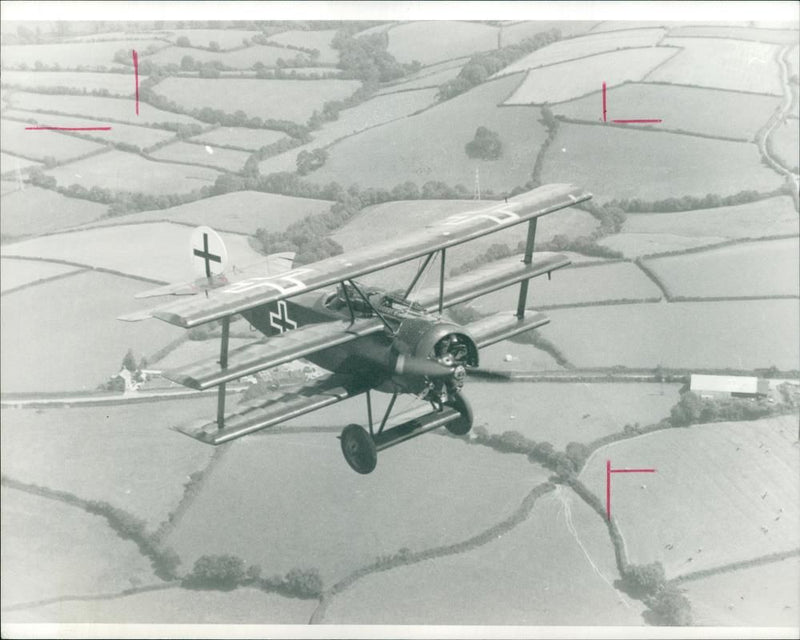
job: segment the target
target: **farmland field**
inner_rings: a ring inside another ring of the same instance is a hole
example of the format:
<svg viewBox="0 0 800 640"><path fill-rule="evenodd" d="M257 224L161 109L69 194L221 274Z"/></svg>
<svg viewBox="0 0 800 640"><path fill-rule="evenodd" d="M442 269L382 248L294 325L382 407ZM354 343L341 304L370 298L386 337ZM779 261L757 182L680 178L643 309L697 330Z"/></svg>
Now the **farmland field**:
<svg viewBox="0 0 800 640"><path fill-rule="evenodd" d="M670 47L653 47L622 50L598 54L585 59L575 60L538 68L528 72L525 79L511 96L505 100L504 105L524 105L565 102L592 93L601 92L603 80L610 87L632 81L639 81L655 67L675 54L677 49Z"/></svg>
<svg viewBox="0 0 800 640"><path fill-rule="evenodd" d="M133 580L148 585L157 581L147 561L132 541L121 540L102 517L86 513L78 508L16 490L2 487L2 589L4 606L68 595L98 594L130 588Z"/></svg>
<svg viewBox="0 0 800 640"><path fill-rule="evenodd" d="M591 32L623 31L631 29L651 28L656 27L678 28L693 24L697 24L701 25L710 22L700 20L692 22L682 21L655 20L647 21L625 21L614 20L601 22L591 29ZM715 25L747 26L745 22L714 21Z"/></svg>
<svg viewBox="0 0 800 640"><path fill-rule="evenodd" d="M418 74L410 80L390 85L380 90L377 95L383 95L416 89L430 87L437 87L449 80L456 77L460 72L463 65L463 61L459 61L454 65L439 70L432 73L425 73L426 69L424 69Z"/></svg>
<svg viewBox="0 0 800 640"><path fill-rule="evenodd" d="M212 79L168 77L153 88L155 92L186 108L206 107L231 112L242 110L250 117L260 117L264 119L280 119L303 123L309 119L315 109L320 109L326 101L345 99L354 93L361 83L355 80L293 80L237 79L232 78ZM197 102L198 96L202 96L202 105Z"/></svg>
<svg viewBox="0 0 800 640"><path fill-rule="evenodd" d="M80 66L88 68L121 68L125 66L114 61L115 52L125 49L130 57L130 49L136 49L142 52L151 46L159 48L169 46L165 41L153 39L148 40L132 39L128 40L78 43L70 43L67 47L60 43L49 44L6 45L0 48L4 68L17 68L24 64L33 69L37 60L47 66L57 65L65 69L74 69Z"/></svg>
<svg viewBox="0 0 800 640"><path fill-rule="evenodd" d="M102 273L87 272L10 293L3 297L2 332L2 375L4 392L25 392L90 391L119 371L121 359L129 347L138 354L148 356L182 334L182 330L162 322L128 323L116 320L117 315L150 306L133 299L134 294L146 288L145 283Z"/></svg>
<svg viewBox="0 0 800 640"><path fill-rule="evenodd" d="M73 493L84 499L104 500L145 520L152 532L175 508L182 497L188 475L204 468L215 450L174 431L170 427L189 421L214 418L216 396L188 400L170 400L102 407L35 409L3 409L2 454L4 473L16 480ZM191 568L184 563L183 570Z"/></svg>
<svg viewBox="0 0 800 640"><path fill-rule="evenodd" d="M239 172L251 154L247 152L179 141L160 148L150 154L151 157L160 160L169 160L194 164L208 165L232 172Z"/></svg>
<svg viewBox="0 0 800 640"><path fill-rule="evenodd" d="M775 95L783 95L776 54L779 45L712 38L679 38L669 37L664 39L663 45L682 47L683 51L647 76L647 81L684 84Z"/></svg>
<svg viewBox="0 0 800 640"><path fill-rule="evenodd" d="M85 131L78 134L83 138L90 138L99 142L120 142L137 146L145 149L156 144L175 137L175 133L169 130L115 123L111 124L102 121L90 120L86 118L42 113L34 111L26 111L13 109L2 112L5 116L44 126L61 126L74 127L97 126L111 126L111 130L101 131ZM18 123L22 126L26 124Z"/></svg>
<svg viewBox="0 0 800 640"><path fill-rule="evenodd" d="M188 625L211 624L306 624L317 604L317 600L304 600L267 593L251 587L241 588L228 592L220 591L188 590L177 587L168 589L123 596L111 599L94 601L71 601L18 611L10 611L3 614L8 622L31 622L139 624L183 624Z"/></svg>
<svg viewBox="0 0 800 640"><path fill-rule="evenodd" d="M0 123L0 136L3 140L0 144L3 151L14 154L22 154L35 160L43 161L47 158L51 158L60 163L84 156L105 149L104 145L61 133L57 131L37 130L26 130L26 123L2 119Z"/></svg>
<svg viewBox="0 0 800 640"><path fill-rule="evenodd" d="M40 162L29 160L3 152L0 152L0 173L5 174L12 174L18 171L20 172L31 167L42 166Z"/></svg>
<svg viewBox="0 0 800 640"><path fill-rule="evenodd" d="M68 234L52 235L19 242L9 246L6 254L65 260L118 271L135 276L170 282L182 282L195 279L189 246L192 230L185 226L166 222L155 222L148 224L121 224L76 231ZM229 264L242 268L264 259L249 246L247 238L240 235L228 235L222 234L228 251ZM131 283L141 291L152 287L147 283ZM123 308L113 312L114 316L132 310ZM146 260L141 259L144 251L147 256Z"/></svg>
<svg viewBox="0 0 800 640"><path fill-rule="evenodd" d="M638 304L550 310L546 313L553 322L539 330L542 335L554 342L574 365L585 367L608 367L616 365L650 368L657 366L695 368L753 368L775 366L783 370L800 368L798 357L800 342L797 330L799 321L797 299L748 301ZM736 318L736 331L731 331L731 318Z"/></svg>
<svg viewBox="0 0 800 640"><path fill-rule="evenodd" d="M800 164L800 138L799 121L795 118L788 118L781 126L776 129L770 139L776 154L784 165L796 174L799 170Z"/></svg>
<svg viewBox="0 0 800 640"><path fill-rule="evenodd" d="M528 21L505 25L501 29L500 38L501 46L507 46L518 43L539 33L553 29L557 29L563 39L588 33L598 22L573 20L575 21Z"/></svg>
<svg viewBox="0 0 800 640"><path fill-rule="evenodd" d="M669 416L670 409L679 399L680 384L638 383L629 382L608 383L508 382L482 382L471 380L466 383L465 393L473 405L476 425L482 425L491 433L499 434L505 431L514 430L537 442L548 441L558 450L563 450L569 442L589 443L597 438L622 431L625 425L639 423L643 426L655 423ZM506 342L502 345L507 352L514 354L520 345ZM502 404L497 402L498 396L503 398Z"/></svg>
<svg viewBox="0 0 800 640"><path fill-rule="evenodd" d="M797 627L800 622L797 606L799 597L797 576L800 572L800 561L796 556L774 563L738 570L684 583L680 586L687 591L697 624L707 626L720 626L725 625L746 627L765 626Z"/></svg>
<svg viewBox="0 0 800 640"><path fill-rule="evenodd" d="M0 290L4 293L9 290L31 284L41 280L72 273L77 273L81 268L68 265L38 261L16 260L9 258L0 258Z"/></svg>
<svg viewBox="0 0 800 640"><path fill-rule="evenodd" d="M203 186L213 185L220 173L214 169L186 164L167 163L148 160L136 154L115 150L49 170L46 173L54 177L59 186L67 187L75 182L89 189L96 186L117 191L129 191L133 189L151 194L187 193Z"/></svg>
<svg viewBox="0 0 800 640"><path fill-rule="evenodd" d="M236 147L248 150L254 151L287 137L283 132L264 129L253 129L237 127L220 127L211 131L203 133L192 138L192 141L201 142L206 144Z"/></svg>
<svg viewBox="0 0 800 640"><path fill-rule="evenodd" d="M216 52L193 48L176 46L165 48L148 58L157 64L164 65L172 63L180 65L184 56L189 56L199 63L217 61L233 69L252 69L255 63L260 62L268 67L275 67L277 62L278 58L292 58L297 52L278 47L255 45L247 48L229 52Z"/></svg>
<svg viewBox="0 0 800 640"><path fill-rule="evenodd" d="M132 96L135 91L135 80L133 74L79 72L21 71L9 71L3 71L2 78L3 84L28 88L52 88L65 87L89 91L98 90L106 90L113 95Z"/></svg>
<svg viewBox="0 0 800 640"><path fill-rule="evenodd" d="M308 177L315 182L324 184L334 180L346 186L356 181L363 187L391 187L409 180L421 185L432 180L440 180L452 186L459 184L470 186L474 183L475 170L480 168L480 182L483 189L507 190L527 182L531 175L537 151L545 136L544 128L539 121L539 111L528 107L512 108L497 106L518 83L518 76L508 76L479 86L464 94L440 104L420 114L368 130L341 141L329 149L329 158L324 166ZM463 147L474 137L478 126L484 126L498 133L503 146L503 156L495 162L468 158Z"/></svg>
<svg viewBox="0 0 800 640"><path fill-rule="evenodd" d="M208 47L212 41L218 42L221 49L231 49L243 46L243 39L249 39L253 36L262 32L251 30L219 29L176 29L165 35L167 38L174 41L181 37L187 37L192 45L196 47Z"/></svg>
<svg viewBox="0 0 800 640"><path fill-rule="evenodd" d="M720 296L793 295L800 293L800 271L798 238L791 238L734 245L692 254L651 259L646 263L673 295L696 297ZM734 279L729 276L733 273L737 274Z"/></svg>
<svg viewBox="0 0 800 640"><path fill-rule="evenodd" d="M719 38L728 38L740 40L780 44L790 44L798 42L799 35L797 29L764 29L730 26L685 26L670 29L669 36L685 36Z"/></svg>
<svg viewBox="0 0 800 640"><path fill-rule="evenodd" d="M162 123L188 123L201 124L200 122L188 116L157 109L146 103L140 103L140 112L138 116L135 111L135 100L127 99L91 96L49 95L17 91L9 96L9 102L15 109L53 112L86 117L93 121L106 119L134 124L147 125ZM57 116L50 117L55 121Z"/></svg>
<svg viewBox="0 0 800 640"><path fill-rule="evenodd" d="M634 258L646 255L663 253L675 251L685 251L701 247L721 243L727 239L722 236L706 236L698 237L689 235L654 233L623 233L608 236L599 241L600 245L622 253L627 258ZM723 232L724 228L717 231Z"/></svg>
<svg viewBox="0 0 800 640"><path fill-rule="evenodd" d="M611 583L618 578L612 548L601 520L579 499L567 495L569 508L552 492L539 499L525 522L491 542L467 553L443 557L370 575L335 597L327 610L323 623L410 624L578 625L589 624L640 625L643 605L628 598L614 588ZM589 529L577 540L573 519L578 519ZM588 539L604 542L591 548L591 554L582 546ZM563 602L572 602L577 606L564 607ZM381 606L388 601L392 606Z"/></svg>
<svg viewBox="0 0 800 640"><path fill-rule="evenodd" d="M514 344L504 341L482 349L480 353L480 364L482 368L504 371L513 370L538 371L556 371L562 368L551 355L529 344ZM511 360L506 359L510 354Z"/></svg>
<svg viewBox="0 0 800 640"><path fill-rule="evenodd" d="M681 130L705 135L726 137L752 141L760 128L764 126L781 102L777 97L719 91L708 89L639 83L633 83L607 89L607 107L609 119L657 118L664 121L656 127L671 130ZM554 106L554 113L571 118L596 122L602 117L602 100L598 93Z"/></svg>
<svg viewBox="0 0 800 640"><path fill-rule="evenodd" d="M545 160L542 175L543 182L573 182L592 192L597 200L617 198L638 198L649 200L688 195L703 196L709 193L726 196L748 189L763 191L778 188L782 182L780 176L762 163L755 144L696 138L676 134L639 131L590 125L562 124ZM670 180L664 180L664 171L669 171ZM716 158L714 163L707 162L709 157Z"/></svg>
<svg viewBox="0 0 800 640"><path fill-rule="evenodd" d="M331 42L336 34L336 29L314 31L310 30L290 30L270 36L268 41L284 45L290 45L310 49L316 49L320 52L316 62L335 64L339 59L339 52L331 46ZM302 52L291 49L284 49L285 53L284 57L293 57Z"/></svg>
<svg viewBox="0 0 800 640"><path fill-rule="evenodd" d="M498 28L480 23L442 20L440 21L422 21L410 23L402 23L392 27L388 32L389 39L388 50L398 61L408 63L417 60L424 65L428 65L443 61L466 56L479 52L498 49ZM426 42L426 47L420 47L419 42Z"/></svg>
<svg viewBox="0 0 800 640"><path fill-rule="evenodd" d="M2 180L0 183L0 195L4 196L11 193L22 190L24 188L24 184L21 183L14 180Z"/></svg>
<svg viewBox="0 0 800 640"><path fill-rule="evenodd" d="M591 34L555 42L541 49L536 50L502 69L497 75L505 75L544 66L590 56L619 49L653 47L660 41L666 30L659 28L654 29L631 30L620 33L607 33Z"/></svg>
<svg viewBox="0 0 800 640"><path fill-rule="evenodd" d="M799 510L798 471L797 426L797 416L788 415L751 422L716 423L684 429L671 429L611 444L598 450L590 459L579 477L598 497L605 494L605 460L610 459L615 468L653 467L658 470L643 482L641 478L614 478L612 512L624 537L630 562L640 564L662 561L668 578L696 571L796 548Z"/></svg>
<svg viewBox="0 0 800 640"><path fill-rule="evenodd" d="M4 237L19 236L48 233L99 219L107 213L107 205L79 199L69 198L57 192L33 186L27 185L25 189L4 195L0 201L3 211L0 221L0 230Z"/></svg>
<svg viewBox="0 0 800 640"><path fill-rule="evenodd" d="M798 61L798 55L800 55L800 45L796 45L796 46L790 49L785 58L787 60L790 72L790 75L797 75L800 71L800 61Z"/></svg>
<svg viewBox="0 0 800 640"><path fill-rule="evenodd" d="M345 464L334 433L302 434L266 434L233 444L200 494L165 541L176 549L187 565L206 553L234 553L249 563L261 563L265 574L283 573L297 566L318 567L326 585L375 560L379 554L391 554L406 546L413 551L464 540L511 514L530 490L548 476L546 472L523 457L502 457L483 447L471 447L452 439L432 436L415 440L381 454L376 471L368 476L358 476Z"/></svg>

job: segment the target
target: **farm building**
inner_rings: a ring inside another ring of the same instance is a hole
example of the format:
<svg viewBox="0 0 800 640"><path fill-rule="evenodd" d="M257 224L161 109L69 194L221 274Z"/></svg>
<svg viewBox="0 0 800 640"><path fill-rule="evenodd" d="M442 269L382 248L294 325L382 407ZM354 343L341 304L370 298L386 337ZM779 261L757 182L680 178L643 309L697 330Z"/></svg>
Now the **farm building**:
<svg viewBox="0 0 800 640"><path fill-rule="evenodd" d="M763 397L769 393L769 381L752 376L728 376L691 374L690 390L704 398L735 397Z"/></svg>

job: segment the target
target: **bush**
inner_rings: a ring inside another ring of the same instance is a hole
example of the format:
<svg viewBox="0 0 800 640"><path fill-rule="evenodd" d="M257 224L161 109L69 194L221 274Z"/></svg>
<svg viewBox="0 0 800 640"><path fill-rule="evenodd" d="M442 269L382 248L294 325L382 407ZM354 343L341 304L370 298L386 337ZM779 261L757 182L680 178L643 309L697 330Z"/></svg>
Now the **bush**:
<svg viewBox="0 0 800 640"><path fill-rule="evenodd" d="M294 568L286 575L285 582L285 590L290 594L300 598L314 598L318 597L322 594L323 584L322 580L317 569L298 569Z"/></svg>
<svg viewBox="0 0 800 640"><path fill-rule="evenodd" d="M465 151L468 157L486 160L495 160L501 157L502 153L502 143L497 132L490 130L483 126L479 126L472 141L468 142L465 146Z"/></svg>
<svg viewBox="0 0 800 640"><path fill-rule="evenodd" d="M687 626L692 624L691 606L689 601L677 588L672 585L667 585L663 589L659 590L656 594L645 599L645 602L657 617L657 622L661 624L679 626Z"/></svg>
<svg viewBox="0 0 800 640"><path fill-rule="evenodd" d="M640 595L654 595L666 586L666 578L663 566L660 561L645 565L629 565L626 570L623 576L623 583L627 591L635 596Z"/></svg>
<svg viewBox="0 0 800 640"><path fill-rule="evenodd" d="M194 588L199 588L223 590L231 590L237 587L246 577L244 562L240 557L225 554L221 555L203 555L195 562L192 572L183 579L183 586Z"/></svg>

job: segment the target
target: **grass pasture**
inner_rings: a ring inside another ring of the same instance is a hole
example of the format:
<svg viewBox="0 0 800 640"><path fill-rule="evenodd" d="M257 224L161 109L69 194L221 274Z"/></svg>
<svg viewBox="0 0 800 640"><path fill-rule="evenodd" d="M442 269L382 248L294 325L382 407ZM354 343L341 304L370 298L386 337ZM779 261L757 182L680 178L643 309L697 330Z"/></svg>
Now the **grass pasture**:
<svg viewBox="0 0 800 640"><path fill-rule="evenodd" d="M601 92L603 80L609 88L630 81L639 82L654 68L675 54L677 50L672 47L649 47L599 53L588 58L555 64L531 70L513 94L505 100L504 105L539 105L545 103L556 103L568 101L588 94ZM598 110L602 117L602 106Z"/></svg>
<svg viewBox="0 0 800 640"><path fill-rule="evenodd" d="M0 222L0 231L4 237L21 236L46 233L56 231L96 220L104 216L108 208L107 205L67 197L57 192L26 184L24 189L2 196L0 202L3 212Z"/></svg>
<svg viewBox="0 0 800 640"><path fill-rule="evenodd" d="M664 121L654 126L668 130L680 130L705 135L725 137L751 141L781 102L778 97L728 92L692 87L669 86L644 83L631 83L607 89L607 118L614 119L656 118ZM602 97L598 93L557 105L554 109L554 113L574 119L596 122L602 119ZM629 125L634 128L642 125Z"/></svg>
<svg viewBox="0 0 800 640"><path fill-rule="evenodd" d="M796 173L800 170L800 135L800 120L793 118L788 118L775 131L770 139L776 154L784 166Z"/></svg>
<svg viewBox="0 0 800 640"><path fill-rule="evenodd" d="M647 76L648 81L691 85L782 96L783 92L776 56L778 45L716 38L687 38L669 37L664 39L662 44L684 49L680 53Z"/></svg>
<svg viewBox="0 0 800 640"><path fill-rule="evenodd" d="M328 29L326 30L289 30L270 36L268 41L282 45L290 45L307 49L315 49L319 51L319 56L315 61L324 64L336 64L339 59L339 52L330 45L336 34L336 29ZM284 49L286 58L291 58L302 52L291 49Z"/></svg>
<svg viewBox="0 0 800 640"><path fill-rule="evenodd" d="M5 196L11 193L24 189L25 185L15 180L2 180L0 183L0 195Z"/></svg>
<svg viewBox="0 0 800 640"><path fill-rule="evenodd" d="M82 67L92 69L101 67L112 68L124 67L114 61L114 54L121 49L129 52L133 49L142 52L151 46L159 49L169 45L162 40L152 39L135 39L126 40L70 43L7 45L0 47L4 68L19 68L24 65L33 69L37 61L51 67L57 65L64 69L75 69Z"/></svg>
<svg viewBox="0 0 800 640"><path fill-rule="evenodd" d="M191 45L198 47L208 47L212 41L217 42L222 50L231 49L243 46L243 40L251 38L262 32L251 30L221 29L176 29L167 34L166 37L175 42L181 37L185 37L189 39Z"/></svg>
<svg viewBox="0 0 800 640"><path fill-rule="evenodd" d="M796 295L800 292L800 247L796 238L733 245L692 254L650 259L647 264L673 295L694 297Z"/></svg>
<svg viewBox="0 0 800 640"><path fill-rule="evenodd" d="M612 20L610 21L603 21L599 23L591 29L591 33L613 31L619 32L634 29L661 27L670 28L679 28L694 24L705 24L701 20L689 22L685 21L650 20L651 21L619 20ZM715 21L714 24L718 26L746 26L745 22Z"/></svg>
<svg viewBox="0 0 800 640"><path fill-rule="evenodd" d="M452 186L459 184L469 187L474 184L475 170L480 168L480 185L485 190L504 191L525 183L530 178L538 149L546 136L537 110L525 107L513 108L497 106L518 83L518 77L510 76L483 84L462 95L435 106L417 115L376 127L340 141L329 149L329 158L323 167L308 176L313 182L324 183L336 181L346 186L356 181L363 187L392 187L406 181L412 181L419 185L432 180L442 181ZM498 133L503 145L503 156L494 162L468 158L463 147L473 139L478 126L485 126Z"/></svg>
<svg viewBox="0 0 800 640"><path fill-rule="evenodd" d="M32 167L43 166L40 162L33 161L6 153L0 151L0 174L12 176Z"/></svg>
<svg viewBox="0 0 800 640"><path fill-rule="evenodd" d="M325 101L345 99L354 93L361 83L355 80L275 80L224 78L213 79L168 77L154 88L155 92L186 108L210 107L232 113L238 110L245 112L249 117L260 117L264 119L280 119L300 123L307 122L315 109L321 109Z"/></svg>
<svg viewBox="0 0 800 640"><path fill-rule="evenodd" d="M590 34L558 41L538 50L534 51L504 68L496 75L504 75L587 57L620 49L653 47L658 44L666 31L661 28L621 31L619 32Z"/></svg>
<svg viewBox="0 0 800 640"><path fill-rule="evenodd" d="M133 299L134 294L146 288L144 283L103 273L86 272L3 295L2 331L2 369L3 391L8 393L27 392L91 391L119 371L121 360L130 347L136 354L148 356L183 334L182 330L162 322L128 323L116 320L117 315L151 306Z"/></svg>
<svg viewBox="0 0 800 640"><path fill-rule="evenodd" d="M658 365L680 368L723 368L750 369L774 366L786 370L800 368L797 354L800 350L797 328L799 321L797 299L778 300L638 304L549 310L550 324L540 329L542 335L554 342L572 363L580 367L610 367L616 365L631 367L653 368ZM736 320L736 331L731 331L731 318Z"/></svg>
<svg viewBox="0 0 800 640"><path fill-rule="evenodd" d="M323 623L334 624L358 623L362 624L539 625L640 625L643 605L628 598L614 588L612 582L617 579L613 551L602 521L578 499L570 499L568 508L553 492L539 498L525 522L491 542L468 552L443 557L370 575L335 597L327 609ZM587 524L587 533L600 543L587 548L588 534L576 538L575 519ZM580 602L577 608L566 604L571 602Z"/></svg>
<svg viewBox="0 0 800 640"><path fill-rule="evenodd" d="M473 407L476 425L483 425L490 433L499 434L512 429L533 440L550 442L557 450L563 450L569 442L588 443L598 438L622 431L625 424L651 424L669 416L670 409L679 399L680 384L638 383L629 382L615 383L598 383L518 382L484 382L476 379L467 381L465 392ZM515 355L520 345L504 342L505 351ZM497 402L498 396L503 398L502 404Z"/></svg>
<svg viewBox="0 0 800 640"><path fill-rule="evenodd" d="M4 293L12 289L36 283L43 280L72 273L77 273L81 268L67 265L37 261L17 260L7 258L0 258L0 292Z"/></svg>
<svg viewBox="0 0 800 640"><path fill-rule="evenodd" d="M463 65L463 61L458 61L454 65L443 68L433 72L428 72L428 69L423 69L412 77L412 79L390 85L380 90L377 95L396 94L402 95L400 92L424 88L437 87L451 79L455 78L460 72ZM435 68L441 65L434 65Z"/></svg>
<svg viewBox="0 0 800 640"><path fill-rule="evenodd" d="M66 115L83 116L92 121L89 125L96 126L93 121L102 121L106 119L132 124L145 125L164 123L188 123L201 124L200 122L188 116L157 109L146 103L140 102L140 112L138 116L135 111L135 100L129 99L92 96L48 95L19 91L9 96L9 103L16 109L49 112ZM57 123L60 116L52 115L50 124Z"/></svg>
<svg viewBox="0 0 800 640"><path fill-rule="evenodd" d="M756 144L697 138L669 133L654 133L620 128L589 125L562 124L557 135L546 156L542 173L542 182L573 182L593 193L597 201L618 198L637 198L653 200L686 195L703 196L710 193L726 196L747 189L762 191L775 189L781 185L781 177L762 163ZM669 173L670 180L664 180L665 171ZM710 157L716 158L714 163L707 162Z"/></svg>
<svg viewBox="0 0 800 640"><path fill-rule="evenodd" d="M643 233L627 233L623 232L609 236L600 240L598 244L620 252L627 258L634 258L646 255L677 251L686 251L723 242L727 239L722 236L710 236L696 237L689 235L677 234ZM718 232L724 232L724 229L719 229Z"/></svg>
<svg viewBox="0 0 800 640"><path fill-rule="evenodd" d="M531 345L523 344L513 344L503 341L480 350L480 364L482 368L504 371L514 370L537 371L555 371L563 369L550 354ZM511 360L506 359L508 355L512 356Z"/></svg>
<svg viewBox="0 0 800 640"><path fill-rule="evenodd" d="M239 172L251 154L247 152L200 144L194 144L182 141L178 141L161 148L151 153L151 157L158 160L167 160L192 164L205 165L232 172Z"/></svg>
<svg viewBox="0 0 800 640"><path fill-rule="evenodd" d="M246 48L228 52L222 51L217 52L187 47L181 47L177 46L165 48L148 58L157 64L163 65L170 64L180 64L185 56L189 56L199 63L214 62L219 62L232 69L252 69L254 64L260 62L268 67L275 67L279 58L292 58L297 53L280 47L256 45Z"/></svg>
<svg viewBox="0 0 800 640"><path fill-rule="evenodd" d="M164 282L182 282L192 280L196 277L189 244L192 230L183 225L166 222L154 222L145 224L120 224L93 228L62 234L45 236L15 243L6 252L11 255L70 261ZM242 268L265 259L251 248L245 236L222 233L230 264ZM132 283L141 291L153 287L148 282ZM114 316L133 310L127 307L113 312Z"/></svg>
<svg viewBox="0 0 800 640"><path fill-rule="evenodd" d="M697 37L720 38L778 44L792 44L798 41L798 31L794 29L768 29L732 26L703 26L693 25L674 28L669 31L670 37Z"/></svg>
<svg viewBox="0 0 800 640"><path fill-rule="evenodd" d="M127 191L136 190L151 194L186 193L203 186L213 185L220 173L214 169L186 164L169 163L153 161L136 154L115 150L100 155L76 161L60 167L49 169L46 173L54 177L59 185L65 187L77 183L89 189L95 186L117 191Z"/></svg>
<svg viewBox="0 0 800 640"><path fill-rule="evenodd" d="M99 594L130 588L134 583L151 584L159 581L153 574L147 559L141 556L134 542L120 539L103 518L55 501L2 487L2 581L3 607L61 596Z"/></svg>
<svg viewBox="0 0 800 640"><path fill-rule="evenodd" d="M103 145L56 131L46 130L26 130L26 124L20 122L3 119L0 123L0 148L7 153L20 154L38 161L43 161L47 158L51 158L60 163L67 162L73 159L85 156L104 149Z"/></svg>
<svg viewBox="0 0 800 640"><path fill-rule="evenodd" d="M254 151L287 137L286 133L264 129L252 129L237 127L220 127L211 131L203 133L190 139L193 141L211 145L236 147L250 151Z"/></svg>
<svg viewBox="0 0 800 640"><path fill-rule="evenodd" d="M605 494L605 462L610 459L614 468L656 468L657 473L633 478L618 476L613 479L612 512L624 537L630 562L640 564L661 561L668 578L796 548L797 540L799 502L797 431L797 416L788 415L751 422L717 423L682 429L671 429L611 444L598 450L590 459L579 477L598 497Z"/></svg>
<svg viewBox="0 0 800 640"><path fill-rule="evenodd" d="M110 94L128 97L135 94L135 79L133 74L81 72L25 71L3 71L2 83L6 85L37 89L66 87L70 89L76 89L88 91L101 90L107 90ZM65 44L64 49L70 48Z"/></svg>
<svg viewBox="0 0 800 640"><path fill-rule="evenodd" d="M553 29L557 29L561 34L562 38L569 38L586 34L598 23L594 21L581 21L577 20L557 21L538 20L519 22L502 26L500 33L500 40L501 46L507 46L518 43L539 33Z"/></svg>
<svg viewBox="0 0 800 640"><path fill-rule="evenodd" d="M365 477L354 473L343 459L335 433L266 433L233 443L200 493L165 541L179 552L188 567L203 553L234 553L249 563L260 563L266 576L300 566L318 568L327 586L358 568L373 562L379 554L391 554L406 546L413 551L464 540L514 513L529 490L547 478L547 473L521 456L501 456L483 447L470 447L453 439L433 436L417 439L381 454L376 471Z"/></svg>
<svg viewBox="0 0 800 640"><path fill-rule="evenodd" d="M498 48L498 27L474 22L437 20L401 23L391 28L388 32L389 39L388 52L401 62L408 63L417 60L425 66ZM420 47L421 42L425 42L425 47Z"/></svg>

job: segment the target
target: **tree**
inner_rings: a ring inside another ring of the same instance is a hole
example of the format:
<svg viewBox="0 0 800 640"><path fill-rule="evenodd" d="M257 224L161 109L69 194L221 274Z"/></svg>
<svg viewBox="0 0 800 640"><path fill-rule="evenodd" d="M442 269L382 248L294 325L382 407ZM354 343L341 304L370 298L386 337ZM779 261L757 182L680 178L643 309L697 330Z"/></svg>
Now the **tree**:
<svg viewBox="0 0 800 640"><path fill-rule="evenodd" d="M132 349L129 349L125 355L122 362L122 367L126 369L132 373L136 371L137 367L136 362Z"/></svg>
<svg viewBox="0 0 800 640"><path fill-rule="evenodd" d="M502 143L497 132L490 130L483 126L479 126L476 131L474 139L465 145L465 150L468 157L486 160L495 160L501 157L502 153Z"/></svg>
<svg viewBox="0 0 800 640"><path fill-rule="evenodd" d="M177 46L182 47L189 47L191 46L190 41L187 36L180 36L176 41Z"/></svg>
<svg viewBox="0 0 800 640"><path fill-rule="evenodd" d="M653 595L666 586L666 578L663 566L659 561L645 565L629 565L624 575L624 580L629 590L636 594Z"/></svg>
<svg viewBox="0 0 800 640"><path fill-rule="evenodd" d="M300 569L294 568L286 575L285 582L285 587L287 591L293 595L303 598L313 598L321 595L323 588L323 583L321 578L317 569Z"/></svg>
<svg viewBox="0 0 800 640"><path fill-rule="evenodd" d="M214 41L210 41L209 44L209 49L212 51L220 51L220 46L218 42Z"/></svg>
<svg viewBox="0 0 800 640"><path fill-rule="evenodd" d="M192 71L196 69L197 63L193 57L189 55L186 55L181 58L180 66L182 70L187 71Z"/></svg>
<svg viewBox="0 0 800 640"><path fill-rule="evenodd" d="M184 578L184 586L223 590L230 590L236 588L246 575L244 562L240 557L224 554L222 555L204 555L197 559L191 573Z"/></svg>
<svg viewBox="0 0 800 640"><path fill-rule="evenodd" d="M689 600L675 587L671 585L667 585L653 596L647 598L646 603L657 616L660 623L668 625L687 626L692 624L691 606Z"/></svg>

